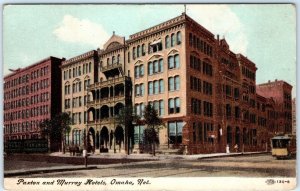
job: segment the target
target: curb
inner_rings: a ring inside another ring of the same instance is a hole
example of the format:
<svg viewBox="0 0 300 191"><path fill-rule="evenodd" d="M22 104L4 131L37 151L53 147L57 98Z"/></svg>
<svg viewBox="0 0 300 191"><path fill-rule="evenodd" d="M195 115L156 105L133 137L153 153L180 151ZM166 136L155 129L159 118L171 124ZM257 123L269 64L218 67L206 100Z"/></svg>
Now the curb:
<svg viewBox="0 0 300 191"><path fill-rule="evenodd" d="M271 152L267 151L263 151L265 152L260 152L246 153L248 152L244 153L235 153L222 155L216 156L205 156L197 158L197 160L212 158L216 158L229 157L237 156L238 158L238 156L253 155L266 154Z"/></svg>
<svg viewBox="0 0 300 191"><path fill-rule="evenodd" d="M45 169L37 169L27 170L8 172L10 171L5 172L4 170L4 176L5 178L8 177L23 175L36 174L43 173L60 172L65 171L69 171L86 170L97 169L97 166L90 166L86 167L80 167L64 168L66 167L61 168Z"/></svg>

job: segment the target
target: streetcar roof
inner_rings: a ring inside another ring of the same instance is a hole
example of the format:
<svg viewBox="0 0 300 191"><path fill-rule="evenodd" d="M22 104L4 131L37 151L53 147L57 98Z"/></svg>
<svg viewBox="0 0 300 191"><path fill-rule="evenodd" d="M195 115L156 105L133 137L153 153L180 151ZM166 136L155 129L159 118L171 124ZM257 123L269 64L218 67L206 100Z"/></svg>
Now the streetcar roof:
<svg viewBox="0 0 300 191"><path fill-rule="evenodd" d="M285 136L277 136L275 137L271 138L273 139L291 139L291 137Z"/></svg>

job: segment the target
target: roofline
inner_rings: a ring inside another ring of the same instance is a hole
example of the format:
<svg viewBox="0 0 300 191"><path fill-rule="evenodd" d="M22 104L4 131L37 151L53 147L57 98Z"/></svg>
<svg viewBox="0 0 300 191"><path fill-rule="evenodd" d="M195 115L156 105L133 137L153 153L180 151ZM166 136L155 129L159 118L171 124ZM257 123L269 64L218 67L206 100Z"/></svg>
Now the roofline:
<svg viewBox="0 0 300 191"><path fill-rule="evenodd" d="M9 77L11 77L19 73L24 72L24 71L36 66L45 62L53 59L57 59L62 61L66 58L60 58L52 56L48 56L50 57L47 57L32 64L23 68L19 68L15 71L11 73L4 76L4 80Z"/></svg>

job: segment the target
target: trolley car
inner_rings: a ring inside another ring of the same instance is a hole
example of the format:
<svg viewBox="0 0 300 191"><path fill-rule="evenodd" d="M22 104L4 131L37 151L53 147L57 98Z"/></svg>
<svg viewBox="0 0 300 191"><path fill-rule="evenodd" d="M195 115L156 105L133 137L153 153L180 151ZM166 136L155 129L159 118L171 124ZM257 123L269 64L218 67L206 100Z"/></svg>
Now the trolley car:
<svg viewBox="0 0 300 191"><path fill-rule="evenodd" d="M290 158L296 155L296 141L295 136L291 135L277 135L271 139L272 152L272 156L278 158L276 159L281 159Z"/></svg>

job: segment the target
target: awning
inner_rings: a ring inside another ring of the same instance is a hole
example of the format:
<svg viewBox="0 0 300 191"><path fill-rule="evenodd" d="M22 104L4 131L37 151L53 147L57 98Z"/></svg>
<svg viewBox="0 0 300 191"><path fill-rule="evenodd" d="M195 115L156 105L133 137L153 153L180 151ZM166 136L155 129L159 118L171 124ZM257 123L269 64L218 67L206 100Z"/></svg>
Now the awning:
<svg viewBox="0 0 300 191"><path fill-rule="evenodd" d="M162 42L162 40L160 39L158 40L157 40L151 43L150 45L154 45Z"/></svg>

